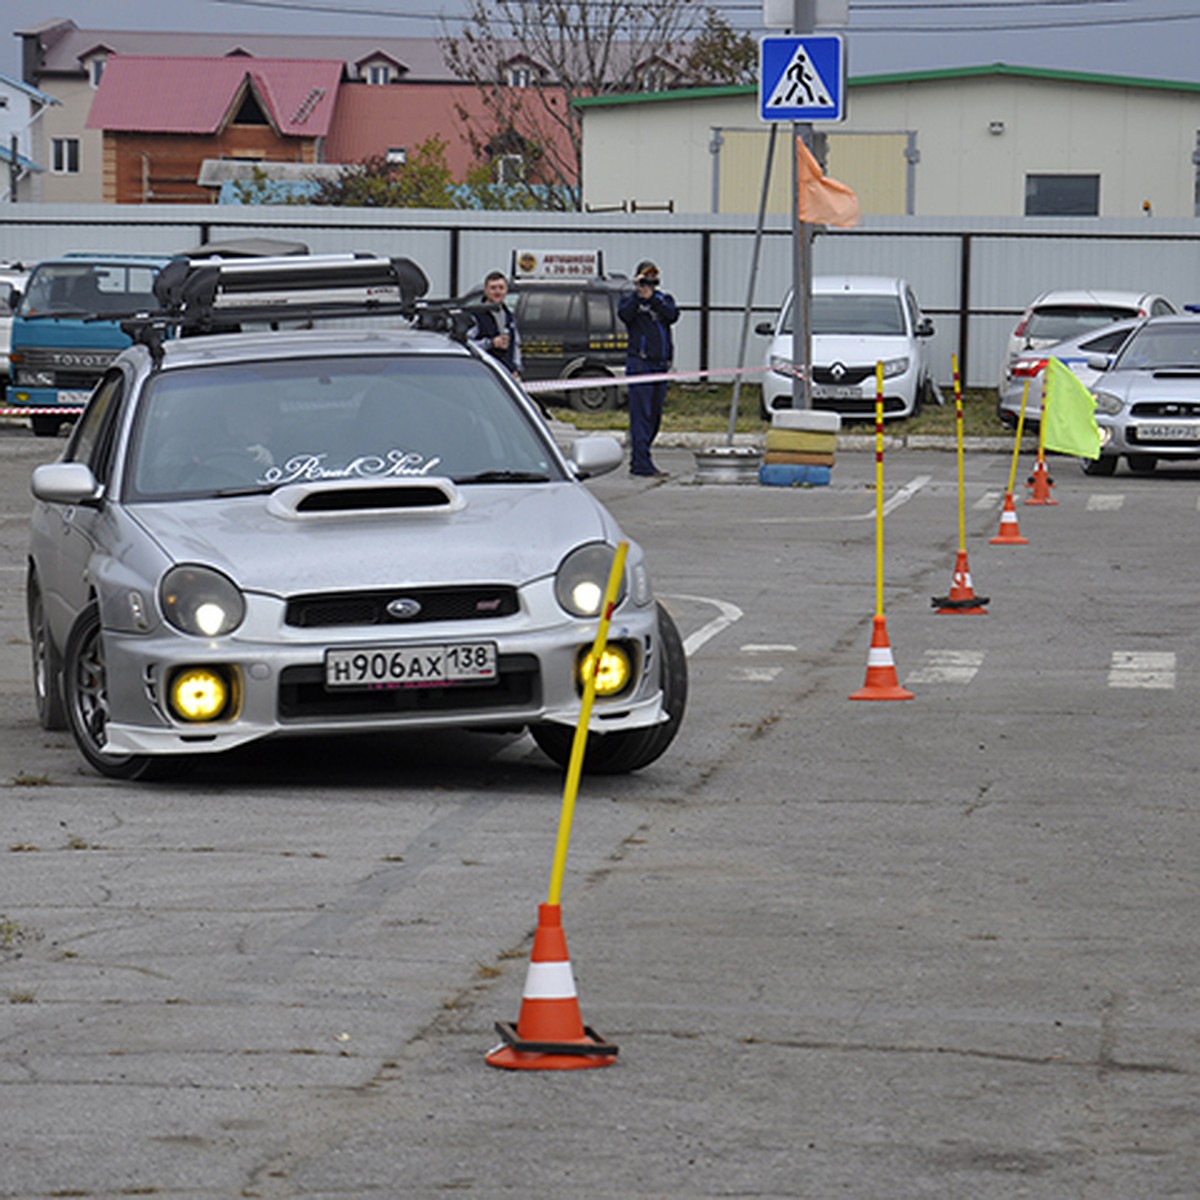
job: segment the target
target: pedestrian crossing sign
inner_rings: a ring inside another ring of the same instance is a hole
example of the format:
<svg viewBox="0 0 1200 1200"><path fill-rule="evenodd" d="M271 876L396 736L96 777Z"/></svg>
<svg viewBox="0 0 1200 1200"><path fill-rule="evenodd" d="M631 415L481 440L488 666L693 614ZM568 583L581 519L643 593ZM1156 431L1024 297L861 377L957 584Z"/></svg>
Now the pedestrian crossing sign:
<svg viewBox="0 0 1200 1200"><path fill-rule="evenodd" d="M765 121L835 122L844 120L845 62L843 39L838 35L806 35L802 36L769 36L761 39L759 82L760 118Z"/></svg>

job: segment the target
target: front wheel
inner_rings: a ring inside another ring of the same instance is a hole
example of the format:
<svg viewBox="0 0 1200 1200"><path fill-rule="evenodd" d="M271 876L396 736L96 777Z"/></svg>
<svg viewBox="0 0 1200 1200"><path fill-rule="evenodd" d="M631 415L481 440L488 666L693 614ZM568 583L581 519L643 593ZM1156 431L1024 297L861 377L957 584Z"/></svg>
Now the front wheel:
<svg viewBox="0 0 1200 1200"><path fill-rule="evenodd" d="M660 603L657 607L664 710L668 718L665 722L645 728L602 734L589 734L582 769L590 774L617 774L635 771L657 760L673 741L680 727L686 707L688 690L688 676L686 658L678 628L665 608ZM575 732L563 726L546 724L532 727L531 733L540 749L563 769L568 766Z"/></svg>
<svg viewBox="0 0 1200 1200"><path fill-rule="evenodd" d="M619 404L618 389L613 386L598 386L573 389L566 393L571 408L576 411L587 412L611 411L617 409ZM603 369L584 367L572 373L568 378L572 380L591 379L612 379L611 374Z"/></svg>
<svg viewBox="0 0 1200 1200"><path fill-rule="evenodd" d="M64 658L63 684L67 723L82 755L94 769L107 777L126 780L145 780L168 777L179 772L186 762L170 757L160 758L141 755L116 755L105 753L109 715L107 667L98 605L93 601L77 618L67 642Z"/></svg>
<svg viewBox="0 0 1200 1200"><path fill-rule="evenodd" d="M1084 473L1091 476L1112 476L1116 469L1118 460L1116 456L1102 456L1096 459L1081 459L1081 466Z"/></svg>

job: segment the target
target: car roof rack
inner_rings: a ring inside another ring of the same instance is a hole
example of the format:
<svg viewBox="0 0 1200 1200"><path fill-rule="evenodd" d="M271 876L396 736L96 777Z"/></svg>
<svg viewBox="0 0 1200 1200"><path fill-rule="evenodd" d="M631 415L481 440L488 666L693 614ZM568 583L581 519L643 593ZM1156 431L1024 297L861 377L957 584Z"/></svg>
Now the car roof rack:
<svg viewBox="0 0 1200 1200"><path fill-rule="evenodd" d="M166 337L240 332L242 322L271 323L365 316L399 315L421 329L440 331L463 343L475 322L475 309L453 301L423 301L429 283L423 269L410 258L355 254L203 259L173 258L158 274L153 289L160 311L93 315L87 320L116 320L132 340L148 347L156 363L161 362Z"/></svg>

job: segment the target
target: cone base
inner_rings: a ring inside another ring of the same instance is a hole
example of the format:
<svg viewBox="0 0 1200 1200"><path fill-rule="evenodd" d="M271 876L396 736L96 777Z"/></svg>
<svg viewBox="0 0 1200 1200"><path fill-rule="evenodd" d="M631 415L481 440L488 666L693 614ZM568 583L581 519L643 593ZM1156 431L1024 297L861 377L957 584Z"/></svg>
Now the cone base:
<svg viewBox="0 0 1200 1200"><path fill-rule="evenodd" d="M1057 505L1057 501L1053 498L1047 497L1041 498L1032 496L1023 501L1027 505Z"/></svg>
<svg viewBox="0 0 1200 1200"><path fill-rule="evenodd" d="M1023 545L1028 544L1028 539L1018 534L1014 536L998 535L989 540L989 544L997 544L1002 545L1006 544L1015 545Z"/></svg>
<svg viewBox="0 0 1200 1200"><path fill-rule="evenodd" d="M855 701L892 701L909 700L914 698L914 694L899 686L887 685L883 686L866 686L851 694L848 698Z"/></svg>
<svg viewBox="0 0 1200 1200"><path fill-rule="evenodd" d="M503 1069L528 1070L571 1070L604 1067L616 1064L616 1055L568 1055L518 1051L511 1046L503 1045L487 1054L485 1060L488 1065Z"/></svg>
<svg viewBox="0 0 1200 1200"><path fill-rule="evenodd" d="M943 605L935 610L935 615L946 615L950 614L965 615L987 615L987 609L978 603L973 602L969 607L956 604Z"/></svg>

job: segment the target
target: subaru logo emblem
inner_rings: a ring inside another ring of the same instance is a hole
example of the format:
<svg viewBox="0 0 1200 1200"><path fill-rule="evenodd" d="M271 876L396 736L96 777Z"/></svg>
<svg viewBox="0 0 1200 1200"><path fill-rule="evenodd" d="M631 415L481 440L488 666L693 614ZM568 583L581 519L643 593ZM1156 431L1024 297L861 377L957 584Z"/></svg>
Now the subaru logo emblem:
<svg viewBox="0 0 1200 1200"><path fill-rule="evenodd" d="M422 609L420 602L411 598L402 597L391 600L387 605L386 610L391 617L398 620L410 619L418 615Z"/></svg>
<svg viewBox="0 0 1200 1200"><path fill-rule="evenodd" d="M830 373L833 379L840 382L845 376L847 372L846 366L840 362L835 362L830 369Z"/></svg>

